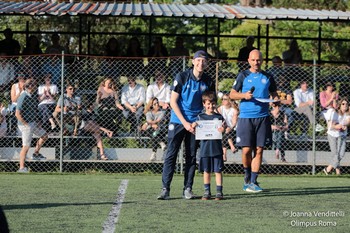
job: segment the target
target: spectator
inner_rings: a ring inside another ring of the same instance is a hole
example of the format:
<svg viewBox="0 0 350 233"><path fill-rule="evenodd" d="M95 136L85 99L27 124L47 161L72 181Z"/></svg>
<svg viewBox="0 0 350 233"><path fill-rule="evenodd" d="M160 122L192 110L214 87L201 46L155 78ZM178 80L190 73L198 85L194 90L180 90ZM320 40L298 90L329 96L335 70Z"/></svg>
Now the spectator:
<svg viewBox="0 0 350 233"><path fill-rule="evenodd" d="M239 111L237 104L233 100L231 101L228 93L224 93L222 97L222 102L221 106L218 107L218 112L222 115L226 122L227 126L224 133L222 142L223 144L223 160L226 161L227 159L227 150L228 146L231 149L232 153L236 153L238 150L235 146L233 141L236 137L236 128Z"/></svg>
<svg viewBox="0 0 350 233"><path fill-rule="evenodd" d="M200 140L200 154L199 171L203 172L204 194L202 197L202 200L207 200L211 199L211 189L210 187L211 173L215 172L216 188L216 193L215 200L221 200L224 198L223 193L223 180L222 173L224 165L223 160L223 147L221 139L217 139L213 140ZM222 125L216 129L221 133L224 133L225 131L226 124L223 116L215 112L217 102L215 92L209 91L205 91L202 96L202 100L204 108L204 112L200 113L197 117L197 120L206 121L210 121L215 120L222 121ZM197 122L193 122L191 127L195 128L198 124Z"/></svg>
<svg viewBox="0 0 350 233"><path fill-rule="evenodd" d="M97 91L97 95L96 102L98 106L98 123L101 127L109 129L116 133L119 126L121 122L121 112L125 108L120 104L119 97L119 93L115 85L115 84L111 78L107 78L102 81Z"/></svg>
<svg viewBox="0 0 350 233"><path fill-rule="evenodd" d="M337 93L334 89L333 83L327 82L324 89L319 95L320 99L320 103L322 108L321 116L324 117L324 116L328 110L328 109L332 108L336 109L337 108L336 104L339 97Z"/></svg>
<svg viewBox="0 0 350 233"><path fill-rule="evenodd" d="M31 77L37 77L41 75L41 71L42 65L41 67L42 61L42 57L34 56L29 56L32 55L38 55L42 54L42 50L40 48L40 43L37 37L33 35L30 35L27 41L26 47L23 49L22 54L25 55L29 55L23 57L24 67L29 70L28 71Z"/></svg>
<svg viewBox="0 0 350 233"><path fill-rule="evenodd" d="M336 108L331 108L327 110L326 117L328 128L327 132L328 140L331 151L332 156L332 161L327 167L323 169L324 173L327 175L335 168L337 175L341 175L340 165L340 161L341 161L345 154L346 148L346 144L347 128L350 123L349 107L349 103L347 98L341 98L339 102L339 106Z"/></svg>
<svg viewBox="0 0 350 233"><path fill-rule="evenodd" d="M244 180L243 190L249 192L260 192L264 190L258 185L257 180L263 157L263 153L264 147L269 145L272 139L271 124L269 114L269 103L261 102L254 98L268 99L270 96L274 99L278 99L276 83L270 74L261 70L262 60L262 53L258 50L253 50L249 55L248 61L251 69L239 73L230 94L230 98L236 100L241 100L239 108L240 112L237 124L237 145L242 147L242 161L245 173Z"/></svg>
<svg viewBox="0 0 350 233"><path fill-rule="evenodd" d="M42 54L42 51L40 47L40 43L38 38L36 36L32 35L30 37L29 35L26 46L23 50L22 53L24 55L35 55Z"/></svg>
<svg viewBox="0 0 350 233"><path fill-rule="evenodd" d="M17 101L16 112L16 116L18 120L18 126L22 136L22 148L20 152L20 164L18 172L27 174L28 170L25 166L25 162L26 156L31 145L33 133L37 135L39 139L36 144L35 150L32 156L32 160L40 160L47 159L43 155L39 153L42 146L47 139L47 135L46 131L42 129L40 125L37 108L38 106L38 99L35 93L37 86L33 79L29 79L25 81L24 90L21 94Z"/></svg>
<svg viewBox="0 0 350 233"><path fill-rule="evenodd" d="M52 75L51 76L51 83L57 86L60 91L61 87L61 78L62 66L61 62L59 58L55 56L52 57L48 58L47 58L43 67L43 73Z"/></svg>
<svg viewBox="0 0 350 233"><path fill-rule="evenodd" d="M59 120L58 116L60 113L62 109L62 101L63 103L63 125L64 130L63 133L65 136L69 131L67 126L65 125L68 124L73 124L74 127L73 132L73 136L77 136L78 134L78 129L80 125L81 121L80 117L81 107L81 98L78 96L74 95L74 85L69 83L66 86L66 94L63 95L63 101L62 98L62 94L60 97L57 103L53 116L56 122L57 123L62 127Z"/></svg>
<svg viewBox="0 0 350 233"><path fill-rule="evenodd" d="M125 56L125 57L129 58L126 65L124 69L125 71L124 75L138 77L144 70L143 71L144 66L143 61L144 53L142 47L141 49L141 44L138 38L136 37L132 37L129 41Z"/></svg>
<svg viewBox="0 0 350 233"><path fill-rule="evenodd" d="M11 98L10 114L9 121L9 134L14 135L16 135L17 123L17 121L15 115L16 108L18 99L24 89L24 85L26 80L26 78L25 74L18 74L17 76L18 82L13 84L11 88L10 96Z"/></svg>
<svg viewBox="0 0 350 233"><path fill-rule="evenodd" d="M165 69L166 67L167 58L165 57L168 57L168 52L166 48L163 43L162 37L155 37L154 42L153 40L153 45L149 50L147 55L149 60L148 66L148 70L150 74L154 74L156 69ZM151 80L147 80L148 82Z"/></svg>
<svg viewBox="0 0 350 233"><path fill-rule="evenodd" d="M153 45L150 49L148 53L148 57L166 57L168 56L168 52L166 48L163 43L162 37L158 37L160 36L154 38Z"/></svg>
<svg viewBox="0 0 350 233"><path fill-rule="evenodd" d="M160 70L156 70L155 73L155 82L151 84L147 87L146 99L146 103L148 103L154 96L158 99L160 107L164 110L169 110L170 108L170 86L163 80L165 79L164 75Z"/></svg>
<svg viewBox="0 0 350 233"><path fill-rule="evenodd" d="M114 37L113 37L109 39L105 47L104 54L104 56L113 57L120 57L122 53L121 54L121 50L119 46L118 40Z"/></svg>
<svg viewBox="0 0 350 233"><path fill-rule="evenodd" d="M57 55L62 53L62 51L66 54L68 54L68 49L61 45L60 44L60 37L58 33L54 33L53 35L52 33L51 40L52 44L51 45L47 47L45 52L46 54L50 54Z"/></svg>
<svg viewBox="0 0 350 233"><path fill-rule="evenodd" d="M91 133L94 137L95 138L97 143L97 147L99 148L100 155L100 159L103 160L108 160L108 158L105 154L104 151L104 147L101 135L101 132L104 132L110 139L113 135L113 132L110 130L106 128L102 127L96 123L96 117L94 111L94 103L92 102L87 104L87 110L82 115L83 125L82 129L89 133Z"/></svg>
<svg viewBox="0 0 350 233"><path fill-rule="evenodd" d="M1 103L0 101L0 138L7 136L7 123L6 119L7 113L7 109L2 101Z"/></svg>
<svg viewBox="0 0 350 233"><path fill-rule="evenodd" d="M15 68L14 66L6 56L8 55L2 51L0 54L0 92L3 93L9 90L12 82L15 78Z"/></svg>
<svg viewBox="0 0 350 233"><path fill-rule="evenodd" d="M187 67L189 54L189 50L184 46L184 41L183 37L176 37L175 46L175 47L171 49L170 54L171 58L171 62L169 66L172 69L171 72L172 75L176 75L179 72L184 71L185 66L186 67ZM184 64L183 60L185 56L185 64Z"/></svg>
<svg viewBox="0 0 350 233"><path fill-rule="evenodd" d="M278 56L274 56L271 61L272 61L272 66L266 71L271 74L272 74L274 78L276 83L278 84L281 78L283 78L285 76L283 66L283 60Z"/></svg>
<svg viewBox="0 0 350 233"><path fill-rule="evenodd" d="M183 140L185 141L185 165L185 174L183 196L186 199L193 199L195 196L192 191L193 182L195 173L197 144L195 140L194 131L192 124L196 119L197 115L202 111L203 107L201 99L202 93L207 90L215 91L215 82L204 72L208 65L208 55L205 51L199 50L194 55L192 61L193 67L183 72L177 74L171 88L172 92L171 93L170 104L172 109L168 133L168 149L164 161L162 177L162 190L157 199L162 200L166 200L170 198L170 187L175 168L177 155Z"/></svg>
<svg viewBox="0 0 350 233"><path fill-rule="evenodd" d="M283 60L286 65L297 65L302 63L303 62L301 50L299 48L297 41L294 39L290 42L289 49L283 52L282 55Z"/></svg>
<svg viewBox="0 0 350 233"><path fill-rule="evenodd" d="M103 65L102 69L105 76L110 77L116 82L119 77L119 70L118 60L116 60L117 57L121 57L122 53L117 39L115 37L111 37L113 38L110 38L105 46L104 52L103 54L108 58L106 58L104 63L101 64Z"/></svg>
<svg viewBox="0 0 350 233"><path fill-rule="evenodd" d="M308 122L304 120L303 119L302 135L306 137L310 122L313 126L314 122L313 110L314 98L314 94L313 90L308 88L308 84L306 80L300 82L300 88L296 89L293 93L295 104L295 106L294 111L298 113L300 115L306 116L308 120ZM324 130L324 129L321 125L317 124L315 128L317 130L315 131L320 131Z"/></svg>
<svg viewBox="0 0 350 233"><path fill-rule="evenodd" d="M188 57L189 55L189 51L184 45L184 41L183 37L177 37L176 36L175 47L171 49L170 54L170 56L178 57L180 56L184 56Z"/></svg>
<svg viewBox="0 0 350 233"><path fill-rule="evenodd" d="M43 67L43 73L45 74L50 73L52 78L51 81L53 84L57 85L58 89L61 89L61 80L62 64L61 59L58 55L62 54L63 51L65 55L69 54L69 50L68 43L65 47L60 44L60 37L58 33L54 33L51 37L51 42L53 43L49 46L48 46L45 52L47 54L51 54L51 55L48 59L47 58ZM66 57L65 58L65 62L66 62L72 58Z"/></svg>
<svg viewBox="0 0 350 233"><path fill-rule="evenodd" d="M272 149L275 150L275 155L276 159L281 159L281 162L286 162L285 156L285 152L284 148L285 144L284 139L284 133L288 128L288 119L286 114L281 110L279 101L274 103L271 103L272 109L270 112L271 121L272 137Z"/></svg>
<svg viewBox="0 0 350 233"><path fill-rule="evenodd" d="M141 44L138 38L136 37L132 37L129 41L126 53L127 58L128 57L136 57L140 58L144 56L144 53L142 47L141 49Z"/></svg>
<svg viewBox="0 0 350 233"><path fill-rule="evenodd" d="M299 117L297 113L293 111L292 107L293 101L293 93L290 88L290 84L287 79L284 75L280 75L278 79L278 82L276 82L277 87L277 91L280 101L280 105L279 107L282 112L287 115L288 123L288 129L284 132L286 137L284 138L289 139L290 135L289 132L292 127L294 123L294 119ZM269 73L273 74L275 73L271 72Z"/></svg>
<svg viewBox="0 0 350 233"><path fill-rule="evenodd" d="M15 56L20 54L21 47L18 41L14 39L13 38L13 33L11 29L9 28L8 28L3 31L5 38L5 39L0 41L0 54L3 53L7 54L9 56Z"/></svg>
<svg viewBox="0 0 350 233"><path fill-rule="evenodd" d="M124 107L123 114L125 119L131 124L131 129L129 130L136 131L140 124L140 120L142 116L144 108L145 96L145 88L140 84L136 83L136 81L134 77L130 76L128 78L128 84L124 85L122 89L121 98L121 102ZM136 128L135 126L136 123Z"/></svg>
<svg viewBox="0 0 350 233"><path fill-rule="evenodd" d="M48 125L49 122L52 130L56 129L56 125L53 118L53 113L55 109L56 103L56 96L58 92L57 86L56 85L51 83L51 75L47 73L44 80L44 84L39 86L38 90L39 102L39 111L41 116L42 124L43 128L47 131Z"/></svg>
<svg viewBox="0 0 350 233"><path fill-rule="evenodd" d="M239 70L240 72L249 68L248 59L249 55L252 50L256 49L253 45L255 40L254 36L248 36L246 39L246 46L240 49L238 56L238 62Z"/></svg>
<svg viewBox="0 0 350 233"><path fill-rule="evenodd" d="M147 122L142 125L141 130L142 131L146 132L152 139L152 153L150 159L152 161L156 160L156 155L158 144L160 145L163 152L166 148L166 147L165 143L161 140L165 138L166 134L164 126L164 119L165 113L160 108L158 99L154 96L148 103L145 108L144 114L146 115L146 121Z"/></svg>

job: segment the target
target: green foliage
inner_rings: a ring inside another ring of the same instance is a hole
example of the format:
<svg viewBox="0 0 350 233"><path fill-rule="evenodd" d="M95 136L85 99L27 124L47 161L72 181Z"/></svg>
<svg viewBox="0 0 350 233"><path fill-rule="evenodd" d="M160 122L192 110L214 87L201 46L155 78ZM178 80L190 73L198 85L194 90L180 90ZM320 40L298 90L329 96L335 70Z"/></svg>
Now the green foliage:
<svg viewBox="0 0 350 233"><path fill-rule="evenodd" d="M152 21L153 29L152 33L163 34L183 35L186 47L192 52L205 47L205 18L170 18L126 17L97 17L85 16L81 18L83 34L81 54L103 54L104 48L109 38L117 37L123 55L126 51L128 40L136 34L146 55L153 39L149 34L149 25ZM221 37L220 41L220 52L217 39L218 27L217 19L208 19L208 31L209 35L207 43L208 51L215 57L226 53L228 57L237 57L239 49L245 45L245 36L250 35L257 35L259 24L261 28L261 36L266 34L266 24L270 23L270 36L298 37L310 37L317 38L319 24L315 22L299 21L275 21L271 22L256 20L220 20L220 34L225 35L242 36L233 38ZM77 33L80 27L80 21L79 17L64 16L60 17L46 16L1 16L0 21L0 30L10 27L15 31L25 31L27 21L31 31L44 32L50 32L61 31L66 32L61 35L61 44L69 46L71 53L79 53L79 37ZM342 0L335 1L319 0L274 0L272 7L306 8L346 10L350 1ZM350 46L348 42L322 41L322 60L335 61L342 61L347 60L347 51ZM326 38L349 38L350 27L343 23L322 23L322 36ZM318 45L316 40L297 40L302 51L304 60L312 60L317 54ZM289 40L281 39L269 40L269 58L280 54L288 48ZM43 52L50 43L50 33L38 33L37 35L41 41L41 48ZM174 46L175 36L164 36L163 41L169 51ZM218 0L207 0L206 3L235 4L240 1ZM89 23L91 32L103 33L96 36L92 34L90 38L91 42L89 52L88 47L87 33ZM24 49L26 42L25 34L14 34ZM181 0L174 3L198 4L198 1L188 0ZM260 39L260 49L264 52L266 48L266 39ZM173 3L173 0L154 0L158 3ZM257 40L254 45L257 47Z"/></svg>

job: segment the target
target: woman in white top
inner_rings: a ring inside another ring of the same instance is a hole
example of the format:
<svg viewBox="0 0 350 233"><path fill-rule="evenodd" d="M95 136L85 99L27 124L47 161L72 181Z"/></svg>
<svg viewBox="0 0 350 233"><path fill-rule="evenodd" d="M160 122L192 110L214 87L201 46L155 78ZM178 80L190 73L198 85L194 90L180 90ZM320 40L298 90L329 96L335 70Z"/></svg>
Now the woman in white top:
<svg viewBox="0 0 350 233"><path fill-rule="evenodd" d="M349 125L350 121L350 116L348 112L349 110L349 103L347 98L341 98L338 105L335 110L332 108L327 111L326 117L328 129L327 134L330 147L331 151L333 157L330 164L322 171L327 175L334 169L336 170L336 174L339 175L341 174L340 167L340 162L345 155L346 145L347 126Z"/></svg>
<svg viewBox="0 0 350 233"><path fill-rule="evenodd" d="M52 130L56 128L56 123L55 125L52 113L54 112L56 104L55 98L58 92L57 86L56 85L51 83L51 75L47 74L45 78L45 82L44 84L39 86L38 90L39 102L39 109L42 120L43 128L46 129L46 124L49 123L51 124L51 128Z"/></svg>
<svg viewBox="0 0 350 233"><path fill-rule="evenodd" d="M223 136L223 158L225 162L227 159L227 150L228 146L229 146L232 152L235 153L239 150L234 146L234 138L236 137L235 133L236 133L235 129L237 122L239 111L237 104L233 101L230 100L228 92L222 95L222 102L221 106L218 107L218 112L222 115L225 120L227 124L227 127Z"/></svg>

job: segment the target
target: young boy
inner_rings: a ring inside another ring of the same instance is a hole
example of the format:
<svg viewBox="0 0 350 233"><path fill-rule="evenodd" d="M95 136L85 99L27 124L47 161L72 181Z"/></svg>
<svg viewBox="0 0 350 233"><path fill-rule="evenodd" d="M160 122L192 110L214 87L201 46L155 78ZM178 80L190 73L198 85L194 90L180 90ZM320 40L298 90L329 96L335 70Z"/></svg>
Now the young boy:
<svg viewBox="0 0 350 233"><path fill-rule="evenodd" d="M200 140L200 156L199 171L203 172L204 188L205 191L202 200L207 200L211 199L210 183L211 177L211 173L215 172L216 182L216 187L217 193L214 200L223 200L222 183L222 172L224 163L223 158L222 139L216 140ZM202 96L202 100L205 112L199 114L196 120L217 120L223 122L217 130L222 133L225 131L225 122L223 116L215 112L217 99L215 93L211 91L205 91ZM192 127L196 127L199 124L195 122L192 123Z"/></svg>

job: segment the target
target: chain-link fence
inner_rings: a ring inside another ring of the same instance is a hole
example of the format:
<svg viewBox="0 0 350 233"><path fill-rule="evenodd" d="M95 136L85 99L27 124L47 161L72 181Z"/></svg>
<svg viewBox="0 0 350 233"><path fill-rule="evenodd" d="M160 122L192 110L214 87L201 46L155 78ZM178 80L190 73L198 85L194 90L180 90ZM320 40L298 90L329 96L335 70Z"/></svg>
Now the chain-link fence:
<svg viewBox="0 0 350 233"><path fill-rule="evenodd" d="M15 112L17 101L21 102L23 116L34 115L48 136L40 151L41 157L35 153L39 136L34 136L25 162L31 170L39 172L54 171L79 171L90 170L108 172L161 172L163 158L166 152L167 136L167 128L170 112L170 87L175 74L190 67L191 60L184 57L162 58L117 58L82 56L42 55L38 56L2 57L0 63L2 106L0 140L0 171L17 171L22 144L21 129L17 124ZM341 99L350 95L349 71L348 67L332 66L292 66L277 64L268 64L265 68L274 75L282 102L279 108L286 120L277 120L278 112L271 118L274 126L274 145L265 150L262 173L299 174L320 172L333 158L327 137L327 125L323 112L332 105L327 98ZM207 71L216 80L218 92L229 93L237 73L244 68L235 61L227 60L211 60ZM232 144L227 144L227 152L226 173L242 173L240 150L234 148L234 136ZM19 100L25 85L30 86L28 78L33 79L37 85L30 101L37 101L36 105L25 104L27 100ZM315 99L302 110L296 107L297 102L306 101L304 94L300 95L295 90L306 85L315 92L307 92ZM344 172L348 172L349 162L349 149L347 146L345 156L341 163ZM181 173L183 166L183 153L180 149L177 171ZM324 92L320 99L320 93L330 85L337 94L332 96L331 92Z"/></svg>

